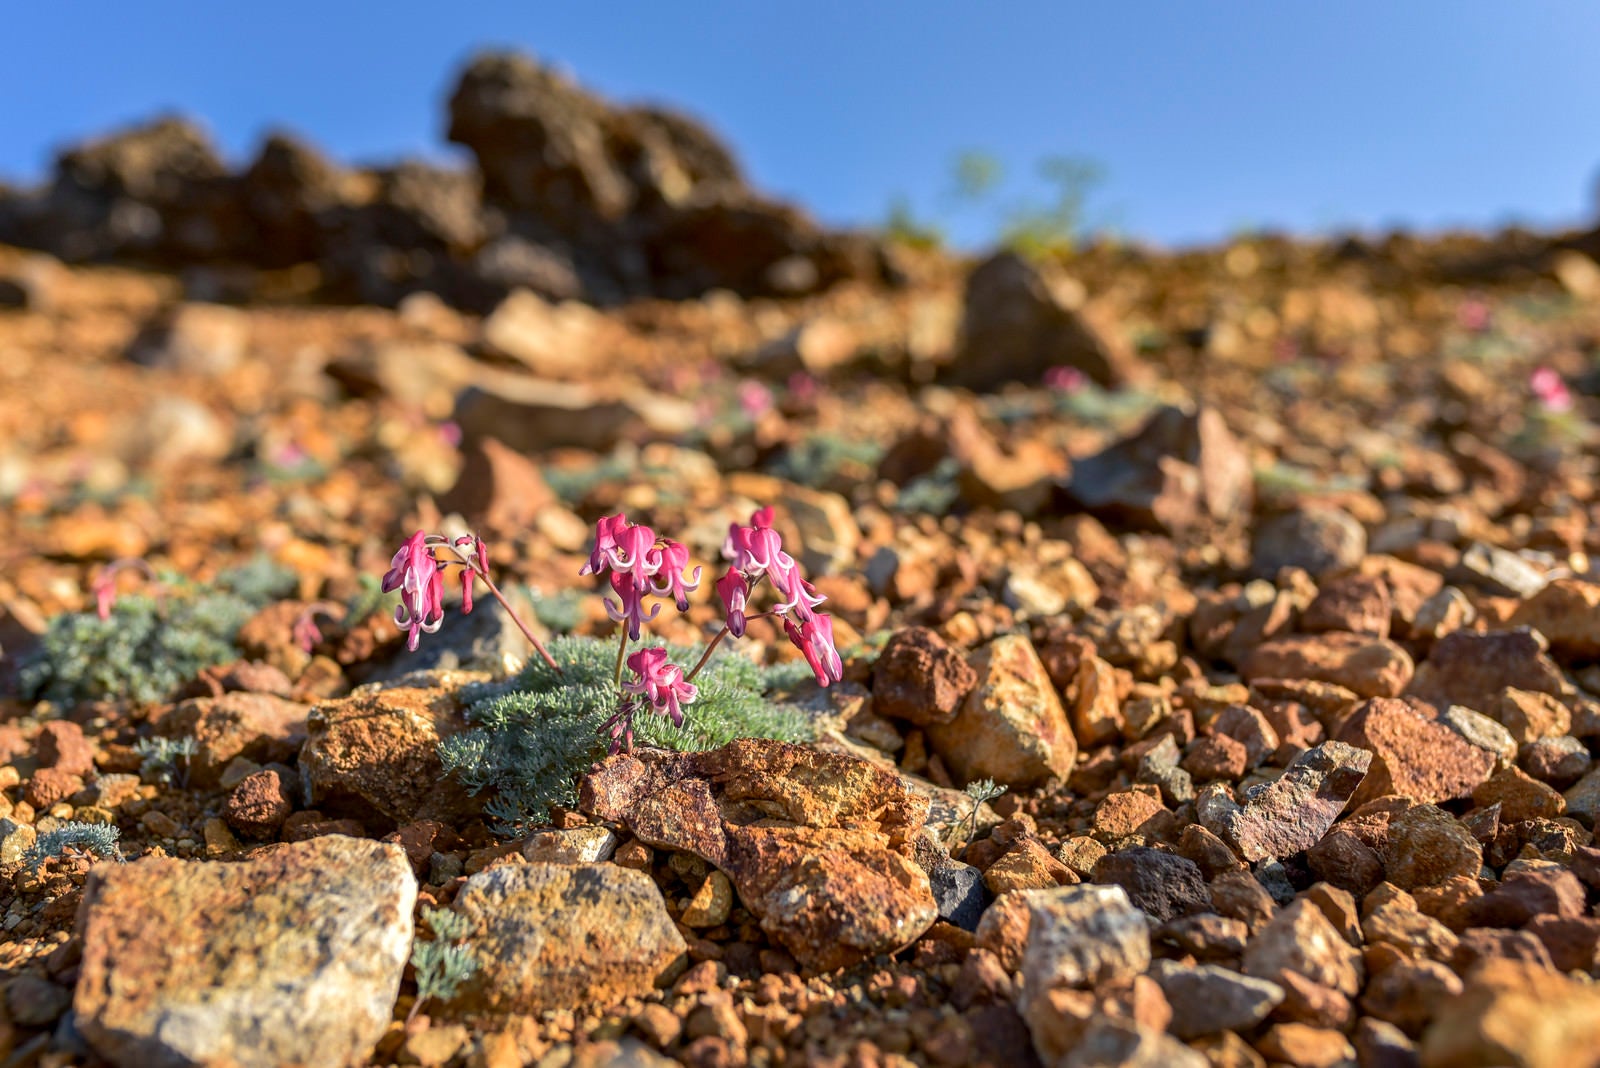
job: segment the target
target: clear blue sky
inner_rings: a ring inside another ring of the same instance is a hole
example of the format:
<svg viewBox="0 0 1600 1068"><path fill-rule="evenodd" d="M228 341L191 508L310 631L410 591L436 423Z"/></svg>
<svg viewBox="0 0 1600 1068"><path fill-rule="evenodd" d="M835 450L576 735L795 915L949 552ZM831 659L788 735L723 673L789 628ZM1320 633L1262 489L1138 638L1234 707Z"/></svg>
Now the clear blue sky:
<svg viewBox="0 0 1600 1068"><path fill-rule="evenodd" d="M1128 233L1170 244L1213 238L1250 225L1309 230L1592 220L1600 158L1600 5L1588 0L1477 0L1098 3L813 0L792 4L723 0L698 4L503 2L361 4L280 0L267 4L84 1L7 4L0 97L0 177L37 180L57 145L167 108L202 116L231 159L244 159L264 130L278 124L303 132L342 159L381 160L412 153L443 157L443 99L462 61L479 46L514 45L572 69L583 82L614 98L663 100L705 118L732 142L759 186L795 198L832 223L878 222L897 193L925 216L941 211L955 153L979 148L1005 162L1020 182L1040 157L1063 154L1095 159L1107 175L1091 204ZM971 242L992 224L971 213L950 217L957 237Z"/></svg>

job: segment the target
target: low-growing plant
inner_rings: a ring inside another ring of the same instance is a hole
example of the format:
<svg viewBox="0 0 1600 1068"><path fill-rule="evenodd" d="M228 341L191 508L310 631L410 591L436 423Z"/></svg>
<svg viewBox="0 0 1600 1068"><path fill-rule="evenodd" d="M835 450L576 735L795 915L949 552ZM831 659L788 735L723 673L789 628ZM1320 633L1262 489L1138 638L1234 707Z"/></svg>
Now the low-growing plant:
<svg viewBox="0 0 1600 1068"><path fill-rule="evenodd" d="M597 734L608 741L610 753L632 748L637 737L648 744L681 750L711 748L744 736L803 738L803 721L765 701L760 669L743 657L712 658L722 642L743 637L750 619L777 618L821 687L840 680L843 670L829 614L815 610L824 600L783 547L770 508L762 508L745 524L732 524L722 552L731 565L714 586L724 609L724 625L684 671L693 650L646 643L630 652L646 624L659 617L665 600L684 613L705 569L690 569L688 548L618 514L597 522L595 546L579 575L608 574L607 614L620 625L614 652L589 639L557 639L558 659L530 632L502 597L500 601L542 658L528 667L517 685L474 702L466 714L472 728L447 739L440 748L445 767L473 791L495 790L488 813L512 829L543 818L550 803L570 803L576 776L598 752ZM448 567L460 567L464 612L471 610L471 587L480 578L499 596L487 573L487 549L471 534L452 539L417 531L396 554L382 587L403 594L395 622L410 633L410 647L443 624L442 575ZM763 612L749 611L761 585L770 585L772 605Z"/></svg>
<svg viewBox="0 0 1600 1068"><path fill-rule="evenodd" d="M23 862L30 873L36 874L47 860L69 856L90 855L105 859L125 860L118 844L120 833L115 825L67 821L38 835L34 844L23 854Z"/></svg>
<svg viewBox="0 0 1600 1068"><path fill-rule="evenodd" d="M135 752L141 756L140 776L147 781L183 787L187 785L191 759L198 751L198 744L192 736L176 739L161 737L146 737L138 740L133 747Z"/></svg>
<svg viewBox="0 0 1600 1068"><path fill-rule="evenodd" d="M408 1014L408 1021L416 1016L423 1004L431 1000L448 1001L457 995L462 985L480 970L480 963L475 949L465 943L472 931L471 920L451 910L423 905L422 917L434 934L434 939L414 941L411 957L417 988L417 995Z"/></svg>
<svg viewBox="0 0 1600 1068"><path fill-rule="evenodd" d="M827 487L843 473L858 480L870 473L882 457L884 448L881 443L851 439L835 433L820 432L809 435L788 448L773 466L773 473L786 480L804 485L821 488Z"/></svg>
<svg viewBox="0 0 1600 1068"><path fill-rule="evenodd" d="M964 791L973 803L968 818L968 825L962 848L963 853L976 833L978 816L982 805L998 798L1006 792L1006 788L998 785L990 777L968 783Z"/></svg>
<svg viewBox="0 0 1600 1068"><path fill-rule="evenodd" d="M91 613L66 613L52 618L35 654L19 670L22 695L64 702L124 698L147 703L161 700L208 667L237 657L234 639L241 625L263 606L292 588L295 576L269 562L260 560L222 573L211 584L194 584L177 575L157 574L144 561L117 561L103 570L93 587L97 610ZM150 580L145 592L118 597L115 584L117 574L137 569Z"/></svg>

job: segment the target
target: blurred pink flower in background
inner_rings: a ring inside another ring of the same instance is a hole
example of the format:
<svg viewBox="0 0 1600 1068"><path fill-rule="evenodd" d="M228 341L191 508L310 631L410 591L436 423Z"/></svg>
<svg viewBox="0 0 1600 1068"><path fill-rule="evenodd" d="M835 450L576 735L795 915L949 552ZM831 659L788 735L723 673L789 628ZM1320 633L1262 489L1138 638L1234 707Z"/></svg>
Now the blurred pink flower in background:
<svg viewBox="0 0 1600 1068"><path fill-rule="evenodd" d="M1088 385L1088 378L1081 370L1068 366L1055 366L1046 370L1043 376L1043 383L1046 388L1063 393L1076 393Z"/></svg>
<svg viewBox="0 0 1600 1068"><path fill-rule="evenodd" d="M1492 324L1492 311L1487 301L1479 295L1473 295L1466 298L1457 306L1456 313L1457 323L1461 328L1476 333L1488 332Z"/></svg>
<svg viewBox="0 0 1600 1068"><path fill-rule="evenodd" d="M459 447L463 439L461 427L455 421L446 421L439 424L437 428L438 437L442 443L452 448Z"/></svg>
<svg viewBox="0 0 1600 1068"><path fill-rule="evenodd" d="M1548 412L1559 413L1571 410L1574 402L1571 392L1559 373L1552 368L1540 367L1530 374L1529 388L1543 408Z"/></svg>
<svg viewBox="0 0 1600 1068"><path fill-rule="evenodd" d="M771 390L761 382L751 379L742 379L737 388L737 399L742 412L753 421L759 419L773 408L774 399Z"/></svg>
<svg viewBox="0 0 1600 1068"><path fill-rule="evenodd" d="M814 404L821 392L820 382L808 373L801 370L790 375L787 381L787 389L791 399L800 404L807 405Z"/></svg>

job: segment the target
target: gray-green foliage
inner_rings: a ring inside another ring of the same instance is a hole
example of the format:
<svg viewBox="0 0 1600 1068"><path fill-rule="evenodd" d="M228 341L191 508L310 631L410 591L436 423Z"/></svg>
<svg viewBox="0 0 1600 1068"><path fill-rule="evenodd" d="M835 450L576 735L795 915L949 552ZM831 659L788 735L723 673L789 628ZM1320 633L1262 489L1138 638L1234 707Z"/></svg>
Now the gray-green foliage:
<svg viewBox="0 0 1600 1068"><path fill-rule="evenodd" d="M480 965L475 950L464 942L472 931L471 920L451 910L422 906L422 917L434 933L435 939L428 941L418 940L414 942L411 958L418 990L413 1012L425 1002L432 999L447 1001L456 996L462 984L478 971Z"/></svg>
<svg viewBox="0 0 1600 1068"><path fill-rule="evenodd" d="M69 851L90 853L103 859L124 860L118 842L120 835L119 828L110 824L94 824L68 821L38 835L34 844L23 854L23 861L30 872L37 873L46 860L60 858Z"/></svg>
<svg viewBox="0 0 1600 1068"><path fill-rule="evenodd" d="M835 433L820 432L809 435L786 450L773 468L773 472L786 480L813 487L827 487L842 475L857 481L869 475L883 455L884 447L878 442L851 439Z"/></svg>
<svg viewBox="0 0 1600 1068"><path fill-rule="evenodd" d="M576 800L576 779L605 752L606 740L599 735L601 724L617 710L618 694L614 680L617 645L592 638L567 636L554 638L549 649L565 673L559 675L535 657L511 688L492 688L467 708L466 717L471 727L441 742L443 766L473 792L493 791L485 810L511 832L543 821L551 804L572 805ZM685 751L712 749L739 738L756 737L801 741L811 737L809 722L803 713L768 696L790 682L791 669L764 669L734 650L720 649L696 679L698 698L686 707L682 728L644 709L633 720L636 744ZM697 660L699 651L670 646L673 661L687 668Z"/></svg>
<svg viewBox="0 0 1600 1068"><path fill-rule="evenodd" d="M147 781L171 784L186 785L190 766L190 760L198 750L198 743L191 737L176 739L164 737L149 737L136 740L133 749L142 759L139 775Z"/></svg>
<svg viewBox="0 0 1600 1068"><path fill-rule="evenodd" d="M582 621L582 603L586 594L576 589L565 589L546 595L534 594L533 609L536 617L553 632L558 634L569 633Z"/></svg>
<svg viewBox="0 0 1600 1068"><path fill-rule="evenodd" d="M53 617L36 653L20 670L21 691L25 696L65 702L126 697L143 703L162 700L204 668L236 658L233 640L240 627L261 607L293 589L294 575L262 558L249 564L221 573L211 585L196 585L172 575L161 576L158 588L117 598L106 621L91 613L68 613Z"/></svg>

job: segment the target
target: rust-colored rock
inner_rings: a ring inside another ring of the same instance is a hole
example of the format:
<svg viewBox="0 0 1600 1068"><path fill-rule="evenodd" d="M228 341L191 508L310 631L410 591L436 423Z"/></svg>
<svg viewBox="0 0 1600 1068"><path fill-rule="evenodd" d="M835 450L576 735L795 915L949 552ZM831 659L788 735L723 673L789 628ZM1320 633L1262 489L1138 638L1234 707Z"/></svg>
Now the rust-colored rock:
<svg viewBox="0 0 1600 1068"><path fill-rule="evenodd" d="M1300 635L1264 642L1240 662L1240 673L1248 683L1258 679L1309 679L1338 685L1365 697L1394 697L1405 691L1412 678L1414 664L1403 648L1385 639L1364 635L1338 632L1310 635Z"/></svg>
<svg viewBox="0 0 1600 1068"><path fill-rule="evenodd" d="M1031 642L1022 635L1002 635L976 653L971 662L978 679L953 721L928 727L926 737L960 783L987 778L1011 787L1028 787L1052 778L1064 778L1072 769L1078 748L1061 701Z"/></svg>
<svg viewBox="0 0 1600 1068"><path fill-rule="evenodd" d="M306 737L307 706L265 694L231 692L215 698L197 698L182 702L159 723L162 734L174 738L193 737L198 749L189 762L190 781L197 786L215 786L225 766L240 755L261 764L289 761Z"/></svg>
<svg viewBox="0 0 1600 1068"><path fill-rule="evenodd" d="M1535 632L1523 626L1514 630L1481 633L1459 630L1439 640L1419 667L1408 693L1440 708L1456 703L1487 712L1506 687L1558 696L1569 689L1557 665L1545 654L1544 644Z"/></svg>
<svg viewBox="0 0 1600 1068"><path fill-rule="evenodd" d="M1373 798L1396 795L1430 803L1464 797L1487 778L1495 763L1495 755L1470 743L1448 727L1435 721L1426 707L1405 699L1375 698L1360 706L1338 731L1337 740L1374 753L1368 774L1353 800L1358 806Z"/></svg>
<svg viewBox="0 0 1600 1068"><path fill-rule="evenodd" d="M938 918L927 874L912 860L913 839L927 817L929 801L906 788L898 776L859 758L766 740L748 739L706 752L679 754L653 750L609 758L581 781L580 808L591 815L621 823L648 844L694 853L726 872L743 902L769 933L807 967L826 971L906 946Z"/></svg>
<svg viewBox="0 0 1600 1068"><path fill-rule="evenodd" d="M933 630L922 627L910 627L897 632L885 646L874 667L873 682L873 711L920 725L949 722L955 717L962 703L977 681L977 674L959 651L953 649Z"/></svg>
<svg viewBox="0 0 1600 1068"><path fill-rule="evenodd" d="M315 706L307 720L307 737L300 751L299 768L311 802L326 811L345 807L362 816L374 815L400 825L424 818L448 820L477 811L480 805L452 780L447 780L437 751L440 740L466 727L457 693L461 685L484 676L469 673L445 671L361 687L348 697Z"/></svg>
<svg viewBox="0 0 1600 1068"><path fill-rule="evenodd" d="M1553 652L1562 657L1580 660L1600 659L1600 584L1572 578L1554 580L1517 607L1509 620L1513 625L1531 627L1547 639Z"/></svg>

